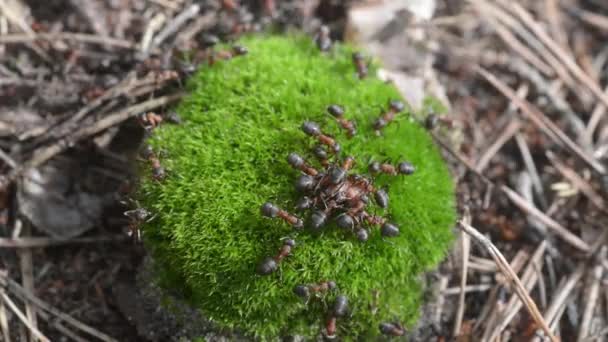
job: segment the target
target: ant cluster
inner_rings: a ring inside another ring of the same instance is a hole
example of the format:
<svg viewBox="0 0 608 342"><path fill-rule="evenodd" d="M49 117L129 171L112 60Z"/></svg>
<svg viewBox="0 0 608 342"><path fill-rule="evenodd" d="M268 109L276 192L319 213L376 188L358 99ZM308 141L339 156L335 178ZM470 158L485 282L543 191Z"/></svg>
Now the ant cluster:
<svg viewBox="0 0 608 342"><path fill-rule="evenodd" d="M384 217L370 213L369 208L373 203L384 210L389 204L389 196L386 189L375 186L372 177L352 172L356 161L353 156L341 156L341 145L334 137L322 131L317 123L305 120L300 129L308 136L317 142L311 153L316 157L319 167L314 166L297 153L293 152L287 156L287 163L299 173L294 183L295 190L300 194L294 209L302 215L296 215L268 201L262 205L260 211L263 217L280 219L297 231L308 230L314 233L319 232L332 221L341 229L350 233L362 242L368 241L371 229L378 229L382 237L397 237L400 232L398 226ZM264 258L256 269L257 274L265 276L277 271L281 262L292 253L296 246L295 239L286 239L276 255ZM416 168L406 160L393 165L389 163L371 162L367 169L371 176L382 174L393 176L412 175ZM326 337L335 337L337 319L346 315L348 308L348 300L344 295L337 295L334 307L330 312L326 327ZM358 133L356 123L345 118L345 111L341 106L333 104L327 107L327 113L335 119L339 127L351 138ZM294 288L294 294L307 300L313 295L321 295L337 288L334 281L325 281L318 284L306 285L299 285ZM388 109L374 122L373 127L378 133L388 125L406 107L399 101L393 100L388 103ZM399 336L405 331L398 323L384 323L380 328L382 333Z"/></svg>

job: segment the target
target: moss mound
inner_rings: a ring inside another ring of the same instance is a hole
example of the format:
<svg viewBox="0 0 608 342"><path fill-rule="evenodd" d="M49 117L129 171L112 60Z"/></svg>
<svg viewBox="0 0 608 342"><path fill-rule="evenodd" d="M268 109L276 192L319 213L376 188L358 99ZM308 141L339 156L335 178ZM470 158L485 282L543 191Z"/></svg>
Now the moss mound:
<svg viewBox="0 0 608 342"><path fill-rule="evenodd" d="M338 333L341 337L379 335L378 324L383 321L415 322L421 297L416 276L441 261L452 238L450 227L455 220L453 186L445 165L427 133L406 114L402 114L377 137L371 124L390 99L400 98L395 89L374 78L359 80L355 75L349 47L337 46L330 55L321 54L307 37L250 37L239 42L249 49L249 54L199 71L190 83L191 95L177 108L185 123L179 126L162 126L151 139L152 146L161 152L161 159L170 176L162 182L151 181L148 169L139 190L139 201L158 216L144 228L145 244L152 250L162 280L173 288L182 290L205 315L223 327L242 329L247 334L265 339L290 334L317 335L323 330L328 310L338 292L350 298L350 315L338 321ZM356 157L355 172L366 174L369 160L396 162L405 159L417 166L416 174L404 177L377 176L375 185L388 186L391 202L387 211L377 209L378 214L387 215L402 228L397 238L383 239L377 229L372 231L369 241L362 243L331 225L318 235L295 231L283 222L262 217L259 208L267 200L291 211L298 196L292 185L298 174L286 162L287 155L294 150L314 162L311 151L314 142L299 129L304 120L318 121L324 131L338 138L345 154ZM256 275L256 265L266 256L275 255L286 237L295 238L298 244L293 253L282 262L278 271L270 276ZM291 291L296 284L317 283L322 280L334 280L340 289L322 298L313 298L306 304ZM333 103L344 106L347 118L358 122L358 134L350 140L324 109Z"/></svg>

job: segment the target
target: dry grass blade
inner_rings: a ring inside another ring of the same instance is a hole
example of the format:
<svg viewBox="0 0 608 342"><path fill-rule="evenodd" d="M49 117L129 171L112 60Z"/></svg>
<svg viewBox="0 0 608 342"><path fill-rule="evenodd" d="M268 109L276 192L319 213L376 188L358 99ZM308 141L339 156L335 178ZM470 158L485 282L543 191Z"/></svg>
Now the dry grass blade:
<svg viewBox="0 0 608 342"><path fill-rule="evenodd" d="M492 159L498 152L506 142L510 140L519 130L521 127L520 121L516 119L509 122L508 126L504 129L498 138L486 151L479 159L476 166L476 171L481 172L485 169Z"/></svg>
<svg viewBox="0 0 608 342"><path fill-rule="evenodd" d="M587 252L591 250L591 247L581 239L568 230L560 224L542 212L516 192L504 185L500 187L500 190L517 206L524 211L533 216L552 230L565 241L580 250Z"/></svg>
<svg viewBox="0 0 608 342"><path fill-rule="evenodd" d="M556 156L552 152L547 152L546 155L547 157L558 171L561 174L575 186L599 209L603 211L605 210L605 205L601 195L599 195L587 181L577 174L574 170L558 160Z"/></svg>
<svg viewBox="0 0 608 342"><path fill-rule="evenodd" d="M455 320L453 331L453 336L458 336L461 334L462 322L464 316L465 308L465 291L467 280L469 258L470 256L470 239L469 234L461 233L461 250L462 264L461 268L460 289L459 297L458 302L458 307ZM468 223L470 223L470 215L465 215L464 220Z"/></svg>
<svg viewBox="0 0 608 342"><path fill-rule="evenodd" d="M38 33L34 35L22 34L12 34L0 35L0 44L4 44L27 43L39 40L49 41L51 42L59 40L70 40L82 43L86 43L104 45L132 50L136 50L136 45L132 42L116 38L89 34L68 32L60 32L56 33Z"/></svg>
<svg viewBox="0 0 608 342"><path fill-rule="evenodd" d="M549 327L543 318L535 303L527 292L522 283L502 254L489 240L473 227L467 224L461 220L458 222L461 229L468 234L482 246L492 257L503 274L514 286L515 291L520 299L525 305L528 311L537 324L543 329L552 342L557 342L559 341L555 335L550 331Z"/></svg>
<svg viewBox="0 0 608 342"><path fill-rule="evenodd" d="M20 263L20 267L23 286L25 289L31 292L34 291L34 283L33 266L32 253L31 249L23 249L18 252ZM37 310L29 302L25 302L26 315L32 326L37 329L38 326L37 321ZM22 231L22 234L29 235L31 230L29 225L27 223ZM17 223L20 223L21 221L17 219ZM30 339L34 340L33 335Z"/></svg>
<svg viewBox="0 0 608 342"><path fill-rule="evenodd" d="M29 330L34 337L38 339L42 342L50 342L50 340L35 327L33 326L27 318L20 310L16 305L5 293L4 289L0 289L0 298L22 322Z"/></svg>
<svg viewBox="0 0 608 342"><path fill-rule="evenodd" d="M6 178L0 181L0 189L5 187L27 170L41 165L56 155L65 150L76 142L99 133L109 128L119 124L136 115L142 112L148 111L174 102L182 97L183 93L168 95L149 100L109 114L90 126L79 129L69 136L49 146L42 148L26 163L17 168L13 169Z"/></svg>
<svg viewBox="0 0 608 342"><path fill-rule="evenodd" d="M80 238L75 238L66 240L41 237L24 237L15 239L9 238L0 238L0 248L31 248L50 247L71 244L86 244L93 243L116 242L122 242L129 238L122 234L121 235L107 236L100 236Z"/></svg>
<svg viewBox="0 0 608 342"><path fill-rule="evenodd" d="M531 120L536 126L544 132L556 142L561 145L563 144L600 174L605 174L605 167L585 152L575 143L556 125L534 106L524 99L519 98L516 94L514 90L501 81L488 71L476 65L475 70L491 84L517 106L525 116Z"/></svg>
<svg viewBox="0 0 608 342"><path fill-rule="evenodd" d="M9 342L11 341L9 328L5 305L3 300L0 297L0 328L2 332L3 341ZM2 291L1 288L0 291Z"/></svg>
<svg viewBox="0 0 608 342"><path fill-rule="evenodd" d="M579 329L578 342L583 342L590 335L591 323L595 308L598 303L598 301L600 290L600 283L604 273L604 267L598 261L589 274L588 281L589 284L587 288L584 292L585 296L584 301L586 302L581 322ZM608 247L604 246L599 254L599 260L605 258Z"/></svg>
<svg viewBox="0 0 608 342"><path fill-rule="evenodd" d="M511 8L514 13L519 16L522 22L529 27L531 31L535 33L540 40L545 44L573 75L595 95L604 105L608 106L608 95L604 94L599 85L588 75L582 70L578 64L572 59L570 55L557 44L551 38L545 31L534 19L526 9L516 2L508 2L501 0L500 2L505 6Z"/></svg>
<svg viewBox="0 0 608 342"><path fill-rule="evenodd" d="M11 279L0 275L0 280L6 280L7 288L15 294L30 302L54 316L60 321L63 321L84 332L102 341L109 342L117 342L117 340L75 319L71 316L62 312L36 297L32 293L27 291Z"/></svg>

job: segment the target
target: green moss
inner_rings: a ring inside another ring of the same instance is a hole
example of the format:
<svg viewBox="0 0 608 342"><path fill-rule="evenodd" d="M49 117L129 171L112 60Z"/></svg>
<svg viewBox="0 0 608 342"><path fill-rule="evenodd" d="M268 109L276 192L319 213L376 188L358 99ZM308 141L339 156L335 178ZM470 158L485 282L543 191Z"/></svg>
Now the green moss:
<svg viewBox="0 0 608 342"><path fill-rule="evenodd" d="M160 184L144 176L139 193L139 201L158 216L144 228L145 243L152 251L163 280L186 295L207 316L223 327L235 328L264 339L285 334L317 335L323 328L327 310L335 295L305 303L291 293L294 285L331 279L336 281L340 291L350 298L352 315L338 322L340 336L372 336L378 334L378 322L395 319L410 325L417 319L421 295L416 276L441 261L452 238L450 227L455 220L453 186L445 165L427 133L403 113L377 137L370 125L390 99L400 98L395 89L374 78L361 81L356 78L350 57L351 49L339 45L329 57L319 52L307 38L249 37L240 42L249 48L249 55L203 69L190 81L191 94L179 106L178 111L185 121L181 126L164 125L151 139L152 146L162 151L162 161L170 176ZM391 203L385 214L402 227L398 238L384 239L374 230L368 242L360 243L352 236L330 226L322 234L296 233L281 221L260 216L260 205L269 200L291 211L297 196L292 184L298 174L285 162L288 153L295 151L309 157L313 141L300 131L303 120L315 120L325 131L339 138L345 154L356 156L356 172L365 173L370 160L410 160L417 168L415 175L404 177L378 176L374 182L389 187ZM275 274L263 277L255 274L255 266L266 256L276 254L284 237L294 237L299 244ZM347 118L357 120L360 133L349 140L324 109L334 103L344 105ZM374 290L379 290L377 314L370 311Z"/></svg>

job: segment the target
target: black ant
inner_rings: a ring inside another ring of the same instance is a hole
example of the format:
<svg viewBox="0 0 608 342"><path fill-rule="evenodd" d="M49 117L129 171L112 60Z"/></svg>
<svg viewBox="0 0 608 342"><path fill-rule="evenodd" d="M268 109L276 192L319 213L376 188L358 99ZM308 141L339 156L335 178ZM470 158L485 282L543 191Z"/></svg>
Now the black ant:
<svg viewBox="0 0 608 342"><path fill-rule="evenodd" d="M393 322L384 322L379 325L380 332L385 335L390 336L402 336L405 334L405 330L401 324L397 322L391 323Z"/></svg>
<svg viewBox="0 0 608 342"><path fill-rule="evenodd" d="M315 178L309 175L305 174L299 177L294 184L297 191L301 192L305 192L311 190L316 184Z"/></svg>
<svg viewBox="0 0 608 342"><path fill-rule="evenodd" d="M337 318L343 317L347 314L348 310L348 300L346 296L342 295L338 295L335 300L333 308L330 314L326 324L326 330L327 338L334 339L337 328Z"/></svg>
<svg viewBox="0 0 608 342"><path fill-rule="evenodd" d="M258 266L256 270L259 275L268 275L274 272L278 269L278 264L286 257L291 254L292 250L296 245L295 240L291 239L286 239L279 252L276 256L272 257L266 257Z"/></svg>
<svg viewBox="0 0 608 342"><path fill-rule="evenodd" d="M292 226L297 229L303 228L303 221L297 217L291 214L286 211L281 209L275 205L269 202L267 202L262 205L261 210L262 215L271 218L279 217Z"/></svg>
<svg viewBox="0 0 608 342"><path fill-rule="evenodd" d="M330 37L330 30L326 25L322 25L319 29L313 40L319 49L320 51L325 52L329 51L331 49L332 45L332 41Z"/></svg>
<svg viewBox="0 0 608 342"><path fill-rule="evenodd" d="M316 123L308 121L303 123L301 129L308 135L317 138L320 143L325 145L331 148L334 153L339 153L341 149L340 145L336 141L336 140L329 136L324 134Z"/></svg>
<svg viewBox="0 0 608 342"><path fill-rule="evenodd" d="M324 281L317 284L298 285L294 287L293 292L298 296L307 300L308 300L311 294L318 294L325 293L332 290L336 288L336 283L333 281Z"/></svg>
<svg viewBox="0 0 608 342"><path fill-rule="evenodd" d="M314 168L307 164L301 156L294 152L295 153L290 153L288 157L288 162L293 168L301 171L310 176L316 176L319 172Z"/></svg>
<svg viewBox="0 0 608 342"><path fill-rule="evenodd" d="M330 171L330 179L333 184L339 184L343 182L346 177L348 172L352 167L354 163L354 157L350 156L349 156L347 157L346 157L341 167L332 167Z"/></svg>
<svg viewBox="0 0 608 342"><path fill-rule="evenodd" d="M397 114L404 110L405 106L404 103L398 100L390 100L389 103L388 110L385 112L375 121L373 126L376 131L379 131L385 127L391 122L392 122Z"/></svg>
<svg viewBox="0 0 608 342"><path fill-rule="evenodd" d="M339 206L334 202L336 201L331 201L323 210L319 209L314 211L313 212L310 217L310 227L313 231L317 231L321 228L326 224L327 219L333 209Z"/></svg>
<svg viewBox="0 0 608 342"><path fill-rule="evenodd" d="M383 189L377 189L374 193L374 197L376 204L382 208L387 208L389 203L389 197L387 192Z"/></svg>
<svg viewBox="0 0 608 342"><path fill-rule="evenodd" d="M406 175L412 175L415 171L415 167L411 163L407 162L400 162L396 167L390 164L386 163L373 162L369 164L368 169L370 173L375 174L382 173L395 176L399 174Z"/></svg>
<svg viewBox="0 0 608 342"><path fill-rule="evenodd" d="M327 107L327 112L334 117L335 117L340 126L347 131L347 135L352 138L357 132L356 128L356 124L354 121L350 121L344 118L344 110L341 106L333 104Z"/></svg>
<svg viewBox="0 0 608 342"><path fill-rule="evenodd" d="M369 72L368 65L365 59L365 58L361 52L356 52L352 54L352 60L355 66L359 79L364 79L362 78L368 77L367 76Z"/></svg>
<svg viewBox="0 0 608 342"><path fill-rule="evenodd" d="M316 145L313 149L313 153L323 167L327 168L329 165L328 155L327 150L322 146L324 145Z"/></svg>

